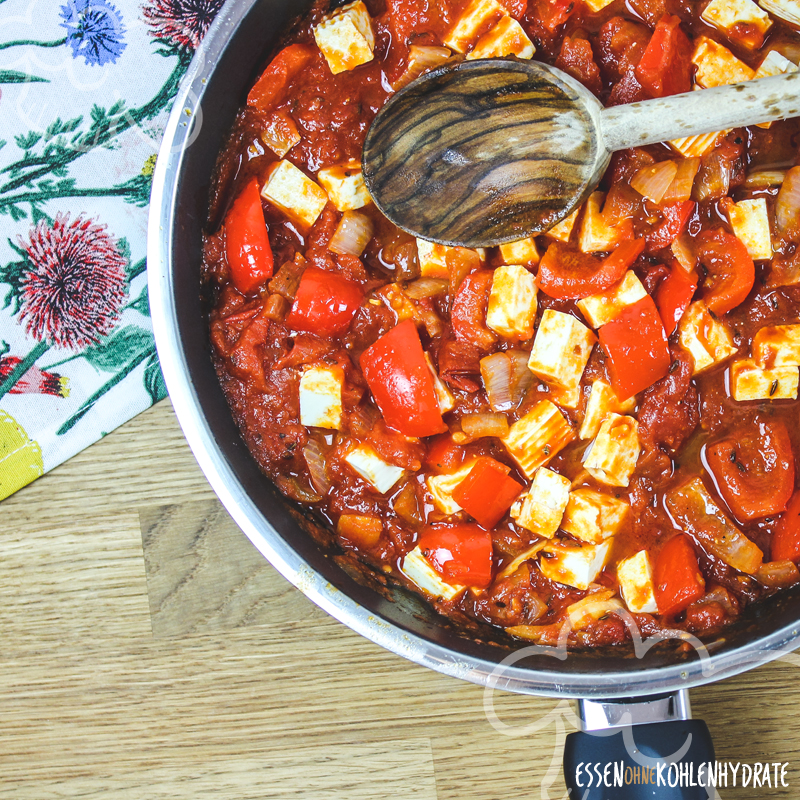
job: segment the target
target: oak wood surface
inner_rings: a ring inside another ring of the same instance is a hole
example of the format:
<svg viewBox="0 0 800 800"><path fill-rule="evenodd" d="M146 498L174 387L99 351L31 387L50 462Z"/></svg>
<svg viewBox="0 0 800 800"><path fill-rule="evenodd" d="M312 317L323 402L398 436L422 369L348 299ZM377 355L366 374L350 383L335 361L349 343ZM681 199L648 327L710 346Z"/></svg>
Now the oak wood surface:
<svg viewBox="0 0 800 800"><path fill-rule="evenodd" d="M519 727L538 723L538 729L524 736L500 735L485 718L483 689L418 667L364 640L315 607L264 562L218 504L188 450L168 402L163 402L0 504L0 799L88 798L197 800L409 798L413 800L486 800L497 798L562 798L559 749L570 726L569 702L495 693L494 705L501 721ZM695 715L708 721L721 759L789 762L789 789L722 789L722 798L800 797L800 677L797 666L779 662L692 692Z"/></svg>

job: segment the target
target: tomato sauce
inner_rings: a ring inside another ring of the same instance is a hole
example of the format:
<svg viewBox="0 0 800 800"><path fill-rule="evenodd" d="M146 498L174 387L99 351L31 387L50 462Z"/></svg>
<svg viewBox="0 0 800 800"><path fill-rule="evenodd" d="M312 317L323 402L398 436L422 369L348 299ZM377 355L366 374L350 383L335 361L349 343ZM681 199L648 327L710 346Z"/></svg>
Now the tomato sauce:
<svg viewBox="0 0 800 800"><path fill-rule="evenodd" d="M429 247L391 225L365 198L345 209L359 181L349 183L347 198L321 188L328 170L336 182L357 167L365 134L378 110L402 83L430 67L464 58L446 43L476 4L460 0L369 0L332 10L320 1L293 28L241 111L217 163L204 242L203 280L214 296L209 326L214 362L232 413L255 460L287 497L310 508L332 528L342 549L391 578L421 591L443 614L499 625L517 638L554 645L563 634L575 648L628 642L631 620L644 636L669 627L711 636L738 618L746 606L800 581L800 524L795 455L800 450L797 387L800 342L800 199L790 191L798 159L796 120L725 131L705 142L657 145L615 153L594 203L587 202L572 222L508 252ZM722 31L702 18L703 5L683 0L633 0L586 4L578 0L486 0L492 10L469 34L466 50L487 45L498 24L515 30L507 57L526 40L537 58L571 73L609 106L675 93L710 80L697 55L704 37L754 72L768 55L789 68L800 61L800 35L781 20L769 17L766 32L750 21ZM369 18L371 57L334 74L332 56L317 43L325 24L354 8ZM269 192L278 168L305 179L310 198L321 197L312 224ZM570 342L553 364L544 366L546 329L551 322ZM260 189L264 226L253 209L254 182ZM517 447L525 419L540 426ZM761 219L761 244L750 235Z"/></svg>

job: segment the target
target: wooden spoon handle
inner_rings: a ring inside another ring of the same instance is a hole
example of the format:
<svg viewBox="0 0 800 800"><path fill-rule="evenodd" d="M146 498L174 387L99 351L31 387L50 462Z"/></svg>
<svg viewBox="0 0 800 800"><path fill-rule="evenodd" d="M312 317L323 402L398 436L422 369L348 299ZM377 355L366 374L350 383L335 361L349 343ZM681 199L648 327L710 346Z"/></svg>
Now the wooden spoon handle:
<svg viewBox="0 0 800 800"><path fill-rule="evenodd" d="M604 109L599 116L601 135L607 149L612 152L623 149L776 120L800 115L800 71L760 79Z"/></svg>

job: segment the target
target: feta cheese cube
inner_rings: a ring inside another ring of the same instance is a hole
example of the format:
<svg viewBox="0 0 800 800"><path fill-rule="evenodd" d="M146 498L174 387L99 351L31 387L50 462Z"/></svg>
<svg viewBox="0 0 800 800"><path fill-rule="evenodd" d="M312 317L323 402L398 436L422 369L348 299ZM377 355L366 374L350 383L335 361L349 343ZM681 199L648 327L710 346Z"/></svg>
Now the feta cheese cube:
<svg viewBox="0 0 800 800"><path fill-rule="evenodd" d="M427 277L449 279L449 269L447 263L447 254L454 248L417 238L416 242L421 275ZM482 263L486 261L486 250L480 248L471 252L476 252Z"/></svg>
<svg viewBox="0 0 800 800"><path fill-rule="evenodd" d="M728 327L722 322L712 316L702 300L698 300L690 305L679 323L679 344L691 354L694 360L694 375L717 363L724 361L737 351Z"/></svg>
<svg viewBox="0 0 800 800"><path fill-rule="evenodd" d="M753 340L752 347L753 356L761 367L768 368L787 366L800 366L800 324L792 324L788 325L770 326L759 329Z"/></svg>
<svg viewBox="0 0 800 800"><path fill-rule="evenodd" d="M695 49L691 59L697 68L695 79L698 84L704 88L708 88L750 80L754 77L755 73L749 66L735 56L729 49L705 36L700 36L695 41Z"/></svg>
<svg viewBox="0 0 800 800"><path fill-rule="evenodd" d="M402 563L401 570L406 577L419 588L431 596L448 600L452 600L465 590L465 586L445 583L422 553L421 548L417 546L405 556Z"/></svg>
<svg viewBox="0 0 800 800"><path fill-rule="evenodd" d="M626 237L625 231L607 225L601 213L601 208L606 195L602 192L593 192L584 204L584 212L579 235L579 246L581 251L587 253L611 251Z"/></svg>
<svg viewBox="0 0 800 800"><path fill-rule="evenodd" d="M569 479L545 467L540 467L534 474L533 482L528 492L518 499L511 507L510 514L519 526L548 539L553 538L560 525L569 497L570 483Z"/></svg>
<svg viewBox="0 0 800 800"><path fill-rule="evenodd" d="M772 24L768 14L764 11L752 0L712 0L702 12L701 17L707 23L729 36L733 36L738 43L749 46L747 37L743 38L736 38L736 26L743 25L754 28L765 34Z"/></svg>
<svg viewBox="0 0 800 800"><path fill-rule="evenodd" d="M492 284L487 307L486 321L487 327L508 339L525 340L532 338L537 307L537 290L533 274L524 267L519 265L498 266L493 273Z"/></svg>
<svg viewBox="0 0 800 800"><path fill-rule="evenodd" d="M759 0L759 5L765 10L774 16L787 22L796 27L800 27L800 2L797 0Z"/></svg>
<svg viewBox="0 0 800 800"><path fill-rule="evenodd" d="M434 383L434 390L441 413L444 414L452 410L455 405L455 397L443 383L435 369L428 353L424 351L424 356L432 375Z"/></svg>
<svg viewBox="0 0 800 800"><path fill-rule="evenodd" d="M281 160L270 172L261 192L263 198L285 213L290 220L304 229L310 228L318 218L328 201L327 193L289 161Z"/></svg>
<svg viewBox="0 0 800 800"><path fill-rule="evenodd" d="M547 540L541 540L533 545L515 558L500 571L497 575L497 579L502 579L512 575L526 562L533 559L547 544Z"/></svg>
<svg viewBox="0 0 800 800"><path fill-rule="evenodd" d="M550 309L546 309L542 316L528 363L528 367L536 376L560 389L574 392L578 388L587 362L597 338L592 331L571 315Z"/></svg>
<svg viewBox="0 0 800 800"><path fill-rule="evenodd" d="M525 415L512 425L507 436L501 440L509 452L529 479L533 478L537 469L548 462L575 437L574 431L557 406L546 400L542 400Z"/></svg>
<svg viewBox="0 0 800 800"><path fill-rule="evenodd" d="M504 16L486 33L481 36L472 50L466 57L467 60L508 57L515 56L521 59L531 59L535 52L535 47L517 20L509 16Z"/></svg>
<svg viewBox="0 0 800 800"><path fill-rule="evenodd" d="M452 493L459 484L468 476L475 464L476 459L472 459L455 472L447 474L431 475L426 478L426 483L429 491L438 510L447 515L454 515L463 509L452 497Z"/></svg>
<svg viewBox="0 0 800 800"><path fill-rule="evenodd" d="M567 614L572 630L580 630L597 621L609 614L619 611L623 608L621 601L613 596L613 591L606 589L601 589L568 606Z"/></svg>
<svg viewBox="0 0 800 800"><path fill-rule="evenodd" d="M619 283L607 290L584 298L577 301L578 307L591 326L596 329L617 318L626 307L633 304L648 295L645 288L632 270L628 270Z"/></svg>
<svg viewBox="0 0 800 800"><path fill-rule="evenodd" d="M607 6L611 4L615 0L585 0L585 4L595 13L598 13Z"/></svg>
<svg viewBox="0 0 800 800"><path fill-rule="evenodd" d="M316 42L334 75L353 69L372 60L375 42L371 18L365 5L361 0L357 0L325 16L313 31Z"/></svg>
<svg viewBox="0 0 800 800"><path fill-rule="evenodd" d="M764 260L773 258L769 218L765 199L763 198L743 200L728 206L728 217L734 233L747 249L748 253L753 260Z"/></svg>
<svg viewBox="0 0 800 800"><path fill-rule="evenodd" d="M600 429L583 462L584 467L597 481L610 486L627 487L639 457L640 447L638 436L638 422L632 417L612 413L602 423Z"/></svg>
<svg viewBox="0 0 800 800"><path fill-rule="evenodd" d="M745 359L731 363L730 372L731 390L734 400L742 402L757 400L797 399L799 371L797 366L775 366L769 369L762 368L753 360Z"/></svg>
<svg viewBox="0 0 800 800"><path fill-rule="evenodd" d="M768 77L798 71L797 65L775 50L770 50L764 58L756 71L754 78Z"/></svg>
<svg viewBox="0 0 800 800"><path fill-rule="evenodd" d="M654 614L658 612L654 589L654 585L651 561L647 550L641 550L634 555L617 563L617 578L622 596L629 610L633 613L647 613Z"/></svg>
<svg viewBox="0 0 800 800"><path fill-rule="evenodd" d="M506 9L495 0L471 0L455 23L442 44L459 53L465 54L468 50L477 40L483 31L487 30L491 25L507 15Z"/></svg>
<svg viewBox="0 0 800 800"><path fill-rule="evenodd" d="M569 242L571 234L578 217L581 207L579 206L567 217L546 232L546 235L563 242Z"/></svg>
<svg viewBox="0 0 800 800"><path fill-rule="evenodd" d="M563 520L561 525L562 529L581 541L592 543L599 543L614 535L619 529L626 517L630 508L628 501L588 488L577 488L571 492Z"/></svg>
<svg viewBox="0 0 800 800"><path fill-rule="evenodd" d="M538 264L540 257L536 243L533 237L529 237L524 239L500 245L499 250L500 260L503 265L534 265Z"/></svg>
<svg viewBox="0 0 800 800"><path fill-rule="evenodd" d="M613 413L620 414L632 412L635 408L635 398L629 398L623 402L618 399L612 387L601 379L593 381L579 435L579 439L590 439L596 437L601 425L606 418Z"/></svg>
<svg viewBox="0 0 800 800"><path fill-rule="evenodd" d="M726 134L730 131L724 130L720 131L692 136L669 141L668 144L685 157L700 157L709 152L715 147L718 139Z"/></svg>
<svg viewBox="0 0 800 800"><path fill-rule="evenodd" d="M355 472L382 494L387 492L398 482L405 472L402 468L389 464L382 460L372 448L364 444L358 444L348 452L344 459Z"/></svg>
<svg viewBox="0 0 800 800"><path fill-rule="evenodd" d="M305 370L300 378L299 393L301 425L334 429L341 429L342 413L342 390L344 383L344 372L340 366L313 366Z"/></svg>
<svg viewBox="0 0 800 800"><path fill-rule="evenodd" d="M360 162L355 159L348 162L319 170L316 178L326 191L331 201L340 212L356 210L369 204L371 199L363 178Z"/></svg>
<svg viewBox="0 0 800 800"><path fill-rule="evenodd" d="M607 541L594 545L572 545L561 543L546 546L543 550L543 556L540 560L539 567L542 573L550 580L582 590L586 590L604 568L608 558L611 542Z"/></svg>

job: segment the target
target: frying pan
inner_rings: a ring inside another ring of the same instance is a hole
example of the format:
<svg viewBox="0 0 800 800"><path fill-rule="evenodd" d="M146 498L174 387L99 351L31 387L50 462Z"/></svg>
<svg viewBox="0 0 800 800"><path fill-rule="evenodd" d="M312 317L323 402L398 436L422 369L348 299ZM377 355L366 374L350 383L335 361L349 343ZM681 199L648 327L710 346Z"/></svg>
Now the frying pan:
<svg viewBox="0 0 800 800"><path fill-rule="evenodd" d="M690 718L687 689L753 668L796 648L800 634L800 591L785 593L764 604L749 607L739 623L697 649L673 640L643 647L566 653L557 648L523 647L497 629L476 624L466 629L439 615L417 595L353 564L339 553L330 534L282 496L257 467L238 432L212 366L207 325L207 303L200 286L201 238L208 208L210 178L217 157L250 84L263 68L288 22L311 7L309 0L229 0L208 32L183 81L167 126L154 177L149 225L148 272L151 309L159 357L176 414L200 467L229 513L255 546L288 580L325 611L368 639L410 660L453 677L513 692L577 699L582 730L567 737L564 776L573 798L706 797L706 790L634 783L612 789L588 787L587 764L619 762L625 765L652 766L647 757L696 764L713 759L713 747L704 722Z"/></svg>

